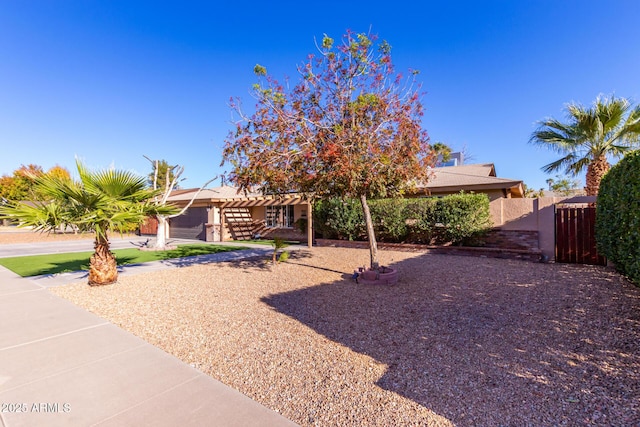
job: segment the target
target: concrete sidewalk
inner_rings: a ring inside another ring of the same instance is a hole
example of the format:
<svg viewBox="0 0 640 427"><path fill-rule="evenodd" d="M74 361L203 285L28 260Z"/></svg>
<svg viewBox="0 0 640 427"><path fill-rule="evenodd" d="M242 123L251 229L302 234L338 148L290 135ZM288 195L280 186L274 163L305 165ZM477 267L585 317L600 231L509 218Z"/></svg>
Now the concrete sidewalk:
<svg viewBox="0 0 640 427"><path fill-rule="evenodd" d="M292 422L137 337L49 292L45 288L54 285L52 281L23 279L0 266L0 426L217 426L296 426ZM139 265L131 268L168 268L176 266L151 266ZM248 252L234 254L248 256Z"/></svg>

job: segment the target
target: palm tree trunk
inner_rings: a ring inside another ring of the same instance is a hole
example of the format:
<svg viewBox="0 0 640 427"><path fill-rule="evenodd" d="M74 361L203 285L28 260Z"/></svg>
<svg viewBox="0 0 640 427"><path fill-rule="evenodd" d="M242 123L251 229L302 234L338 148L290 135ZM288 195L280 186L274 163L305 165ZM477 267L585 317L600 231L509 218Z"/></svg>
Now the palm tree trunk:
<svg viewBox="0 0 640 427"><path fill-rule="evenodd" d="M367 200L365 195L360 195L360 199L363 210L369 243L370 255L370 268L373 270L377 270L379 267L379 263L377 245L373 224Z"/></svg>
<svg viewBox="0 0 640 427"><path fill-rule="evenodd" d="M589 164L587 168L586 181L586 192L587 196L596 196L598 195L600 183L603 177L607 172L611 168L607 160L605 155L601 155L601 156L594 160Z"/></svg>
<svg viewBox="0 0 640 427"><path fill-rule="evenodd" d="M108 239L106 236L96 236L95 245L95 251L90 260L88 284L93 286L100 285L108 285L116 282L118 275L116 259L114 254L110 251L110 247Z"/></svg>

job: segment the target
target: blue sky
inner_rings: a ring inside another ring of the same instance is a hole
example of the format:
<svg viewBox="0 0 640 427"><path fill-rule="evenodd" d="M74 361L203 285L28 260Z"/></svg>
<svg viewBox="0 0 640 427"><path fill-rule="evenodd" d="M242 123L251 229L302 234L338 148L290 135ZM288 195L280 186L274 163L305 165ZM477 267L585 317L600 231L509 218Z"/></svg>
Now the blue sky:
<svg viewBox="0 0 640 427"><path fill-rule="evenodd" d="M270 2L164 2L130 1L0 0L0 175L9 174L22 164L61 165L73 171L76 155L92 168L116 167L147 175L151 168L144 155L185 166L183 187L198 186L220 172L221 149L230 127L229 97L241 96L245 106L254 105L248 89L256 81L252 72L255 63L263 64L277 78L296 76L296 68L314 49L314 38L321 39L324 33L338 40L347 28L359 32L373 32L390 43L396 70L418 69L425 94L422 101L426 108L423 124L433 142L440 141L473 154L476 163L494 162L499 177L520 179L533 188L544 187L548 176L539 169L558 157L527 142L538 121L550 116L562 118L567 101L589 104L601 93L630 98L640 103L640 0L555 0L378 2L374 1Z"/></svg>

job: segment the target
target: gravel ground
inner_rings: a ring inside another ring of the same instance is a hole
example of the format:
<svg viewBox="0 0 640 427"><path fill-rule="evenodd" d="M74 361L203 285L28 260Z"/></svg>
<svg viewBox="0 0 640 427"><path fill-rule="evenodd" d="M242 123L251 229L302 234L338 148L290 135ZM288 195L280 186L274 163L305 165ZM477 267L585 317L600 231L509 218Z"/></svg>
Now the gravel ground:
<svg viewBox="0 0 640 427"><path fill-rule="evenodd" d="M115 285L97 288L75 283L51 291L115 323L303 426L640 426L640 290L607 268L391 251L381 252L382 263L400 269L400 283L393 287L358 285L349 279L350 271L368 261L368 250L323 247L293 253L291 261L273 268L261 260L201 265L124 277Z"/></svg>

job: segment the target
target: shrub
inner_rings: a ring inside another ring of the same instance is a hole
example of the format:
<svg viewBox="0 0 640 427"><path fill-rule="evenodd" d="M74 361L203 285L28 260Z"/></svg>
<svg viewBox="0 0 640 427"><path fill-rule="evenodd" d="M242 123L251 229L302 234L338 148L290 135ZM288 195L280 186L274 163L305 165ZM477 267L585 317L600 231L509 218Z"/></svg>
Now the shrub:
<svg viewBox="0 0 640 427"><path fill-rule="evenodd" d="M436 243L450 243L460 245L468 245L472 246L480 244L480 238L485 235L492 225L490 217L489 200L486 194L462 194L450 195L437 200L434 215L436 234L435 232Z"/></svg>
<svg viewBox="0 0 640 427"><path fill-rule="evenodd" d="M597 199L597 210L595 235L598 251L612 261L618 271L630 278L631 281L640 286L640 149L628 154L607 173L601 182Z"/></svg>
<svg viewBox="0 0 640 427"><path fill-rule="evenodd" d="M337 238L337 234L335 230L330 226L329 221L329 214L330 208L328 200L319 200L314 203L313 208L313 222L314 232L320 234L324 238L328 239Z"/></svg>
<svg viewBox="0 0 640 427"><path fill-rule="evenodd" d="M285 240L279 237L275 237L271 244L274 249L272 255L272 263L274 266L278 262L285 262L288 258L289 254L285 251L282 252L278 258L278 251L283 248L287 246L287 244Z"/></svg>
<svg viewBox="0 0 640 427"><path fill-rule="evenodd" d="M377 239L381 241L432 244L478 244L480 238L491 226L488 197L484 194L458 194L440 198L370 200L370 208ZM316 203L314 210L314 221L318 232L322 233L323 237L354 240L363 239L365 226L360 202L356 200L331 199Z"/></svg>
<svg viewBox="0 0 640 427"><path fill-rule="evenodd" d="M431 244L434 242L435 216L435 209L438 202L437 198L423 198L419 199L411 199L407 201L404 212L404 216L408 234L407 241L414 243Z"/></svg>
<svg viewBox="0 0 640 427"><path fill-rule="evenodd" d="M278 263L283 263L289 260L289 255L290 255L288 251L285 251L281 253L278 258Z"/></svg>
<svg viewBox="0 0 640 427"><path fill-rule="evenodd" d="M296 220L294 224L300 233L305 234L306 234L308 225L308 221L307 218L298 218L300 219Z"/></svg>
<svg viewBox="0 0 640 427"><path fill-rule="evenodd" d="M365 233L365 225L361 205L359 201L354 199L347 199L333 198L331 199L323 200L316 203L314 209L314 222L316 230L322 234L323 238L336 239L356 240L363 237Z"/></svg>
<svg viewBox="0 0 640 427"><path fill-rule="evenodd" d="M395 199L390 199L372 200L369 204L376 237L379 241L400 242L405 241L408 233L405 215L405 208L408 200L397 198Z"/></svg>

